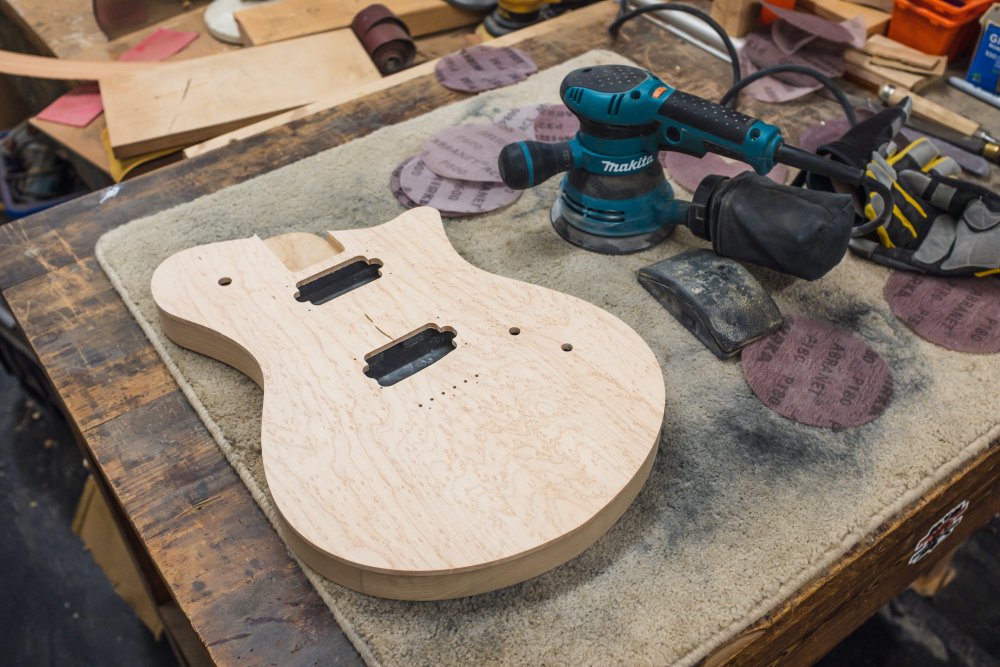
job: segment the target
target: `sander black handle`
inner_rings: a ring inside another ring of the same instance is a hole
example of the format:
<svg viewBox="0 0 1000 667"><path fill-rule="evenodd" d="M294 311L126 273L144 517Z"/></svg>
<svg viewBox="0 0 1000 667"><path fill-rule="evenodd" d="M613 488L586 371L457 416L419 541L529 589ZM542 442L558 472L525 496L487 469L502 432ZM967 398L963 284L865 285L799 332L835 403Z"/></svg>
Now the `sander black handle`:
<svg viewBox="0 0 1000 667"><path fill-rule="evenodd" d="M574 160L571 144L567 142L557 143L545 143L533 141L525 141L506 145L501 151L498 162L498 166L501 178L506 185L514 189L526 189L542 183L555 175L566 171L573 167Z"/></svg>
<svg viewBox="0 0 1000 667"><path fill-rule="evenodd" d="M780 144L775 152L774 158L775 162L817 174L852 185L860 185L866 176L864 170L811 153L799 148L785 144Z"/></svg>

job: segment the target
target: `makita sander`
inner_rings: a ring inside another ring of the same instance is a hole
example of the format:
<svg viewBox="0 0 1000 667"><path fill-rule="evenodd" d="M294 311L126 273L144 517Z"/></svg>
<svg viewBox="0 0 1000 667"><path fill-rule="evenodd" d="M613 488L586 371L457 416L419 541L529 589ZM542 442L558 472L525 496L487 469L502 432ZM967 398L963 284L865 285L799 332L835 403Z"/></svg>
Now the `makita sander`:
<svg viewBox="0 0 1000 667"><path fill-rule="evenodd" d="M622 64L577 69L564 78L559 93L566 106L580 119L580 130L574 138L562 143L519 142L505 147L498 161L502 178L509 187L524 189L566 171L550 214L553 226L565 240L592 251L613 254L641 251L665 239L679 223L689 226L696 235L711 241L717 254L741 259L803 277L814 278L831 269L845 254L855 220L851 196L783 186L763 177L778 162L855 186L864 180L864 171L785 144L779 128L726 107L676 89L646 70ZM657 158L660 151L677 151L699 157L711 152L748 163L755 170L731 179L711 175L702 182L692 202L677 200Z"/></svg>

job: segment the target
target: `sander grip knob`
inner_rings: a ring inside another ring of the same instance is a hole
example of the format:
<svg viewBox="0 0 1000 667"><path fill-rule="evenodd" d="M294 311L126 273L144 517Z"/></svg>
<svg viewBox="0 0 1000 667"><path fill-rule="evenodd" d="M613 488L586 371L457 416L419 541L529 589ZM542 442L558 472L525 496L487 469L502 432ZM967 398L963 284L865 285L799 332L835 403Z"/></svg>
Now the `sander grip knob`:
<svg viewBox="0 0 1000 667"><path fill-rule="evenodd" d="M499 155L498 166L502 181L509 187L515 189L526 189L542 183L555 175L571 169L575 161L573 148L570 142L554 143L545 143L534 141L523 141L506 145Z"/></svg>

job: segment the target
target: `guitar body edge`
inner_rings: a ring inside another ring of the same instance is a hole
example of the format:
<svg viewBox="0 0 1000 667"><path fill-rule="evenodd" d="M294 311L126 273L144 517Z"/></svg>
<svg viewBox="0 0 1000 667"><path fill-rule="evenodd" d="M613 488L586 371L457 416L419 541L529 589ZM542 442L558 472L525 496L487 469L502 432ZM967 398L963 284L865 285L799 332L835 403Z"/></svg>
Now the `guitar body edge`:
<svg viewBox="0 0 1000 667"><path fill-rule="evenodd" d="M365 594L383 598L414 601L446 600L486 593L523 582L546 572L571 560L587 549L611 528L624 514L641 491L651 472L658 448L654 445L648 458L629 485L600 512L577 530L536 550L511 559L485 565L481 568L459 572L411 575L368 570L332 558L324 552L318 550L294 531L278 511L279 531L294 553L307 565L325 577L340 585Z"/></svg>

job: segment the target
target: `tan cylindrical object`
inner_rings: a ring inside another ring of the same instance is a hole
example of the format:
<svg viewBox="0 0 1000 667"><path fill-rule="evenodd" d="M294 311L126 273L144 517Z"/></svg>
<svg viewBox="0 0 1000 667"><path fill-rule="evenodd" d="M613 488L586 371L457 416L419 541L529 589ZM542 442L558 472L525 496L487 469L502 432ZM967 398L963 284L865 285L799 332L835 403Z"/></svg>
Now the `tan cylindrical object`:
<svg viewBox="0 0 1000 667"><path fill-rule="evenodd" d="M887 104L896 104L904 98L909 97L912 103L912 112L915 116L935 122L972 137L979 128L979 124L945 107L920 96L905 88L886 84L880 88L878 95L880 99Z"/></svg>

